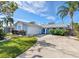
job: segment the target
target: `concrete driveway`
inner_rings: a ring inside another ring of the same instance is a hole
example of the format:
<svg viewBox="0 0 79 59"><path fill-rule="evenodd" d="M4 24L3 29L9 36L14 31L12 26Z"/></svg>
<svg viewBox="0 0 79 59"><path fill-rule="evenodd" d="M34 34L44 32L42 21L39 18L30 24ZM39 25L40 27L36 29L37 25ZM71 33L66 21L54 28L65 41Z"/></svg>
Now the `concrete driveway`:
<svg viewBox="0 0 79 59"><path fill-rule="evenodd" d="M76 38L71 37L59 36L49 35L45 35L45 36L38 38L40 37L37 37L38 39L37 43L27 51L26 51L22 54L17 57L18 58L74 58L79 57L79 41L73 40Z"/></svg>

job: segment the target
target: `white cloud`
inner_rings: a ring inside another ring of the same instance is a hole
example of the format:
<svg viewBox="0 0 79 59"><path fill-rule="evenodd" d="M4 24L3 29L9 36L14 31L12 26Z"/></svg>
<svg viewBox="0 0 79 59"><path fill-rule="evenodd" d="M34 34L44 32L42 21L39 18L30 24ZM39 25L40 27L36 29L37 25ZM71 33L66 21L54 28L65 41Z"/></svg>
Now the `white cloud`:
<svg viewBox="0 0 79 59"><path fill-rule="evenodd" d="M30 22L25 20L25 19L14 18L15 22L19 21L28 22Z"/></svg>
<svg viewBox="0 0 79 59"><path fill-rule="evenodd" d="M51 20L55 20L55 17L51 16L48 15L48 11L49 11L47 6L46 5L47 2L43 1L16 1L17 5L18 3L19 8L21 8L25 10L34 14L39 15L46 18L46 19Z"/></svg>
<svg viewBox="0 0 79 59"><path fill-rule="evenodd" d="M46 18L50 20L55 20L55 17L51 16L47 16Z"/></svg>
<svg viewBox="0 0 79 59"><path fill-rule="evenodd" d="M43 14L42 13L47 11L47 7L45 7L46 3L45 1L21 1L17 2L19 1L15 2L18 4L19 8L21 8L29 12L39 15Z"/></svg>

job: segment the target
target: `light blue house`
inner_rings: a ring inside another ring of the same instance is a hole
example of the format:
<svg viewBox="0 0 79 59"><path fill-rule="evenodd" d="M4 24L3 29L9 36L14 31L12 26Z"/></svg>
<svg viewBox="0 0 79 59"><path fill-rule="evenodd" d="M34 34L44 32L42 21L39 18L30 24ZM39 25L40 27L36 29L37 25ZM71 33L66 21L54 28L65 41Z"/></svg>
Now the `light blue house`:
<svg viewBox="0 0 79 59"><path fill-rule="evenodd" d="M18 30L22 30L26 31L26 35L30 36L34 35L43 34L47 34L49 30L50 29L59 28L63 28L63 27L67 28L67 26L61 25L51 24L43 25L39 25L34 23L30 23L19 21L18 20L15 24L15 28L13 29Z"/></svg>
<svg viewBox="0 0 79 59"><path fill-rule="evenodd" d="M30 36L34 35L41 34L42 30L42 27L40 25L28 23L20 21L19 21L15 23L15 30L22 30L26 31L26 35Z"/></svg>

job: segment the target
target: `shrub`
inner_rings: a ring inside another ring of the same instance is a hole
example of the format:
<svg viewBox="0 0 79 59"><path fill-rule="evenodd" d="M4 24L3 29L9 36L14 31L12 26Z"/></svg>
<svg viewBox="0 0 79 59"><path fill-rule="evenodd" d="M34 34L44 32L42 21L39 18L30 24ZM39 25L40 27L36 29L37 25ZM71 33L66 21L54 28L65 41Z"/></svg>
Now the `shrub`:
<svg viewBox="0 0 79 59"><path fill-rule="evenodd" d="M12 30L12 34L22 35L26 35L26 31L22 30Z"/></svg>
<svg viewBox="0 0 79 59"><path fill-rule="evenodd" d="M18 34L25 35L26 35L26 32L23 30L22 30L18 32L20 33Z"/></svg>
<svg viewBox="0 0 79 59"><path fill-rule="evenodd" d="M70 35L71 30L70 29L66 29L65 31L65 35Z"/></svg>
<svg viewBox="0 0 79 59"><path fill-rule="evenodd" d="M73 23L74 33L76 36L79 36L79 23Z"/></svg>
<svg viewBox="0 0 79 59"><path fill-rule="evenodd" d="M69 31L68 30L60 29L53 29L49 30L49 33L53 35L59 35L63 36L67 34Z"/></svg>
<svg viewBox="0 0 79 59"><path fill-rule="evenodd" d="M0 31L0 40L3 40L5 36L5 34L3 30L1 28Z"/></svg>

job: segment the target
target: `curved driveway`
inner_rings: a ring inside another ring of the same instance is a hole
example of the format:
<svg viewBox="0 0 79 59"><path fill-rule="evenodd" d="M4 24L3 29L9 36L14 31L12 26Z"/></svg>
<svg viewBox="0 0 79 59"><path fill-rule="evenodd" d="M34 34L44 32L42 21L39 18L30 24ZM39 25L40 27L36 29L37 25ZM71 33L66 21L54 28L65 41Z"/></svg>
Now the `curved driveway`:
<svg viewBox="0 0 79 59"><path fill-rule="evenodd" d="M79 57L79 41L73 40L76 39L72 37L58 36L50 35L46 35L42 37L37 37L38 39L37 43L32 47L28 50L26 51L22 54L17 57L18 58L70 58L75 57L73 58L78 57Z"/></svg>

